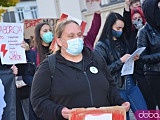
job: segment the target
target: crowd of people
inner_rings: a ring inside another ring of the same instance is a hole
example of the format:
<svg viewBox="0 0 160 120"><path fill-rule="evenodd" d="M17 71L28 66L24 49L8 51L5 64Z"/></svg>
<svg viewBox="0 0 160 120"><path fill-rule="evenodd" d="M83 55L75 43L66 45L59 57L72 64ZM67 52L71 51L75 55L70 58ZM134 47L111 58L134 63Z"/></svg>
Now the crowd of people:
<svg viewBox="0 0 160 120"><path fill-rule="evenodd" d="M105 107L110 106L124 106L126 113L126 119L130 120L129 109L134 113L138 110L155 110L160 108L160 93L159 89L160 67L160 18L160 0L144 0L143 3L139 0L125 0L125 7L122 15L115 12L110 12L106 18L104 25L101 26L101 18L100 11L96 11L94 14L91 27L85 36L84 36L78 23L73 20L63 20L58 22L53 34L51 27L48 23L40 23L35 27L34 36L34 44L31 45L23 40L22 45L26 52L27 63L22 65L14 65L12 66L0 65L0 69L11 69L16 77L17 76L21 75L26 85L16 89L16 120L25 120L21 100L28 98L29 99L28 110L28 120L64 120L68 119L73 108ZM133 74L121 76L121 71L124 64L135 50L141 47L145 47L145 49L141 55L137 55L133 58L134 62L134 70ZM48 56L54 55L55 59L55 63L54 76L50 69ZM54 39L58 48L54 51L50 50L50 45ZM100 29L102 27L102 32L94 47L95 41Z"/></svg>

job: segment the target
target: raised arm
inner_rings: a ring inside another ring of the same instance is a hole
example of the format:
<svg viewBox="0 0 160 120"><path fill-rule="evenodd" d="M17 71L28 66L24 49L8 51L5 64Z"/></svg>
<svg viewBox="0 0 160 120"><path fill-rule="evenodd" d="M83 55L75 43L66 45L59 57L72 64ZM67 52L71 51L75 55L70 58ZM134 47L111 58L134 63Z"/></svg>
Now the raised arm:
<svg viewBox="0 0 160 120"><path fill-rule="evenodd" d="M101 24L101 20L100 11L98 11L94 13L94 15L90 29L87 33L88 34L84 37L84 41L85 45L86 46L93 50L94 44L95 41L99 31Z"/></svg>

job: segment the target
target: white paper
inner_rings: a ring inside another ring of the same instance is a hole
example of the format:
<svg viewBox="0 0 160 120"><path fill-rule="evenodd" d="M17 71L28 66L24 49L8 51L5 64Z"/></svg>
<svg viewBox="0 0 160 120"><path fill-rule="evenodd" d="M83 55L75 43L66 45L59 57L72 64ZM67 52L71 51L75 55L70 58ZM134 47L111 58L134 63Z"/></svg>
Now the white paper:
<svg viewBox="0 0 160 120"><path fill-rule="evenodd" d="M112 114L106 113L108 114L96 115L86 115L85 120L112 120Z"/></svg>
<svg viewBox="0 0 160 120"><path fill-rule="evenodd" d="M121 71L121 76L132 74L133 74L134 70L134 62L133 58L137 55L139 55L143 52L146 47L140 47L142 48L138 48L129 58L124 64Z"/></svg>
<svg viewBox="0 0 160 120"><path fill-rule="evenodd" d="M0 120L2 119L3 109L6 105L5 100L4 102L4 97L5 93L3 83L2 85L2 80L0 78Z"/></svg>
<svg viewBox="0 0 160 120"><path fill-rule="evenodd" d="M24 39L24 35L23 37L24 32L23 23L0 23L0 52L1 60L2 64L13 64L22 63L26 63L26 57L24 48L21 47L21 44Z"/></svg>

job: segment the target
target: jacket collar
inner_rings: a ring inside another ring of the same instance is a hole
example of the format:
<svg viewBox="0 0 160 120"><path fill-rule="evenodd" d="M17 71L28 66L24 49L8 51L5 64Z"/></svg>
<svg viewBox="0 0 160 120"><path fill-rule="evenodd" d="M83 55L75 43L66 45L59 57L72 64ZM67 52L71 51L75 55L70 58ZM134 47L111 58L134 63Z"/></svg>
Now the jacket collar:
<svg viewBox="0 0 160 120"><path fill-rule="evenodd" d="M82 52L83 58L82 59L83 65L83 69L84 69L92 62L92 58L93 56L92 52L88 47L84 47L83 51ZM58 63L67 65L68 66L79 69L81 69L76 67L78 66L74 66L72 61L69 61L64 58L60 53L60 51L57 51L56 54L56 59Z"/></svg>

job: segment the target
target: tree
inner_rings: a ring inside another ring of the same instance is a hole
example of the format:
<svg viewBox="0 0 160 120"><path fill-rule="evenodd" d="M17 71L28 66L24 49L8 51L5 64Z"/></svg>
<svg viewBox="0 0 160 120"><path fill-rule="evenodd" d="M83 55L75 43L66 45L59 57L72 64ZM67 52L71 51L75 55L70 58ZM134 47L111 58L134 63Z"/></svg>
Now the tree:
<svg viewBox="0 0 160 120"><path fill-rule="evenodd" d="M0 0L0 6L6 7L15 6L18 1L19 3L19 0Z"/></svg>
<svg viewBox="0 0 160 120"><path fill-rule="evenodd" d="M0 0L0 20L1 22L1 17L2 13L5 13L7 11L2 7L6 7L15 6L17 2L18 4L19 0Z"/></svg>

